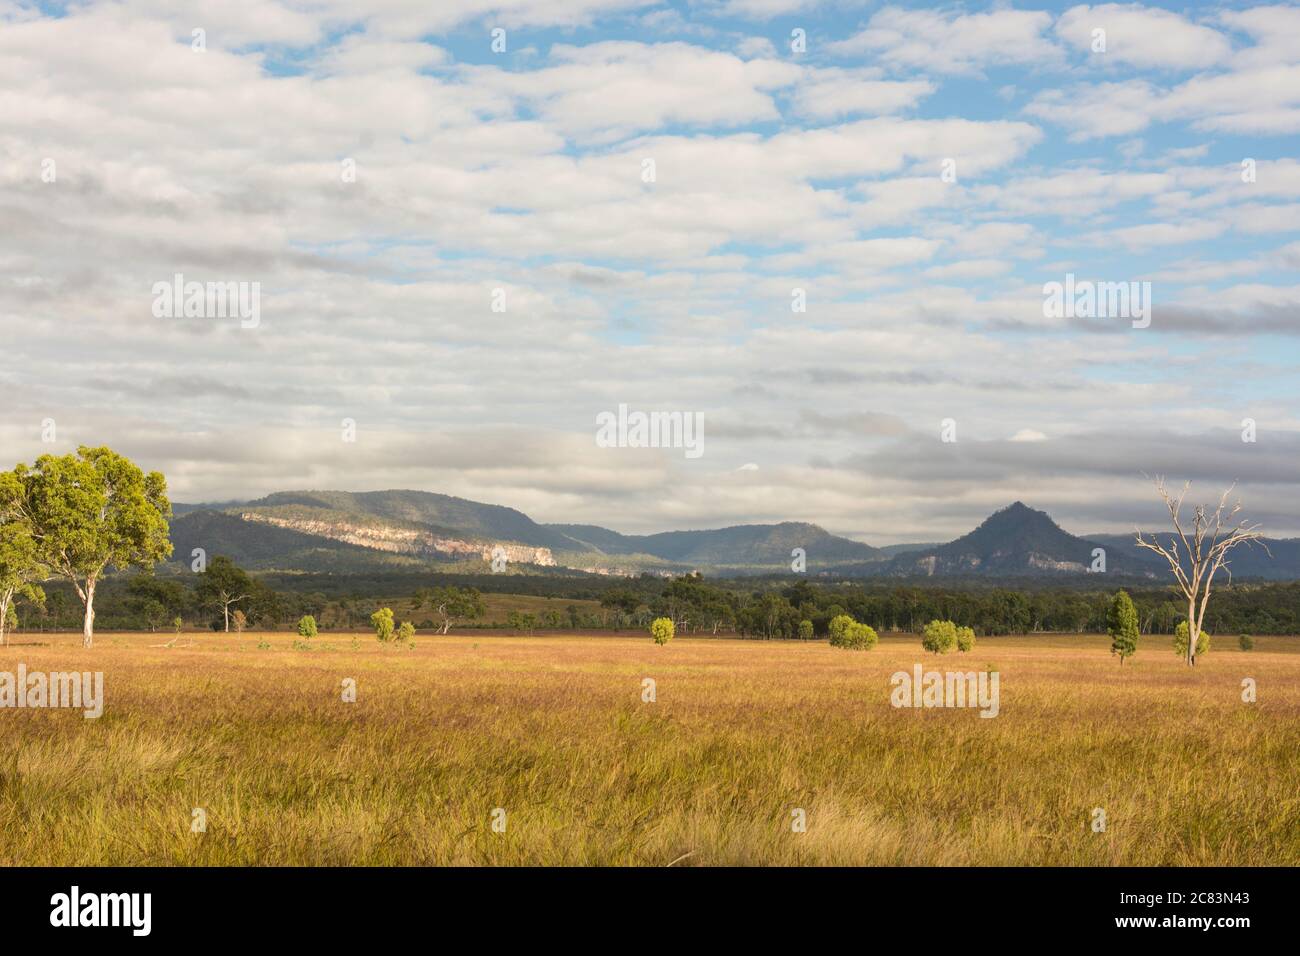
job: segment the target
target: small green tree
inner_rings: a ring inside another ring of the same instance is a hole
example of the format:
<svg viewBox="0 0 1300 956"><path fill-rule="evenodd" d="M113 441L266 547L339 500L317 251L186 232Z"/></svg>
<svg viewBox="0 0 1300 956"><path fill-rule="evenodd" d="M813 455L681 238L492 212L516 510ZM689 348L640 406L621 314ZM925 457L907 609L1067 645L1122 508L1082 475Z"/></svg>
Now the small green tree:
<svg viewBox="0 0 1300 956"><path fill-rule="evenodd" d="M932 620L924 627L922 643L925 650L938 654L945 654L952 650L956 644L957 638L956 625L951 621Z"/></svg>
<svg viewBox="0 0 1300 956"><path fill-rule="evenodd" d="M955 638L957 650L964 653L972 651L975 644L975 633L972 628L963 626L956 629L955 634Z"/></svg>
<svg viewBox="0 0 1300 956"><path fill-rule="evenodd" d="M298 634L304 638L311 638L317 636L318 632L318 625L313 615L306 615L299 619L297 627Z"/></svg>
<svg viewBox="0 0 1300 956"><path fill-rule="evenodd" d="M659 645L665 645L675 637L675 628L674 623L671 618L661 617L654 620L650 627L650 632L655 643Z"/></svg>
<svg viewBox="0 0 1300 956"><path fill-rule="evenodd" d="M1186 659L1188 655L1189 631L1188 621L1182 620L1176 627L1173 644L1174 651L1177 655ZM1210 639L1208 633L1202 630L1199 635L1196 645L1195 655L1199 656L1207 653L1210 647Z"/></svg>
<svg viewBox="0 0 1300 956"><path fill-rule="evenodd" d="M205 569L199 576L194 595L201 605L221 610L224 631L228 633L230 629L232 608L249 598L254 590L254 583L250 576L227 556L217 554L208 563Z"/></svg>
<svg viewBox="0 0 1300 956"><path fill-rule="evenodd" d="M838 647L844 646L851 628L857 623L849 614L838 614L831 619L828 628L830 645Z"/></svg>
<svg viewBox="0 0 1300 956"><path fill-rule="evenodd" d="M844 649L855 650L870 650L878 644L878 633L868 625L854 621L846 631L840 643L836 645Z"/></svg>
<svg viewBox="0 0 1300 956"><path fill-rule="evenodd" d="M397 640L402 643L409 644L415 636L416 630L413 624L408 621L403 621L397 631Z"/></svg>
<svg viewBox="0 0 1300 956"><path fill-rule="evenodd" d="M812 622L808 620L802 620L799 625L798 634L800 640L812 640L814 636L814 628Z"/></svg>
<svg viewBox="0 0 1300 956"><path fill-rule="evenodd" d="M1112 641L1111 648L1112 654L1118 655L1122 666L1125 659L1135 653L1139 637L1138 615L1135 607L1127 592L1121 589L1115 594L1108 611L1107 618L1108 633Z"/></svg>
<svg viewBox="0 0 1300 956"><path fill-rule="evenodd" d="M177 615L173 620L172 624L175 632L178 636L180 634L183 628L183 618Z"/></svg>
<svg viewBox="0 0 1300 956"><path fill-rule="evenodd" d="M383 643L392 640L394 633L394 616L391 608L382 608L373 613L370 619L378 640Z"/></svg>
<svg viewBox="0 0 1300 956"><path fill-rule="evenodd" d="M1254 646L1254 642L1251 636L1247 634L1241 634L1238 641L1240 649L1243 651L1251 651Z"/></svg>

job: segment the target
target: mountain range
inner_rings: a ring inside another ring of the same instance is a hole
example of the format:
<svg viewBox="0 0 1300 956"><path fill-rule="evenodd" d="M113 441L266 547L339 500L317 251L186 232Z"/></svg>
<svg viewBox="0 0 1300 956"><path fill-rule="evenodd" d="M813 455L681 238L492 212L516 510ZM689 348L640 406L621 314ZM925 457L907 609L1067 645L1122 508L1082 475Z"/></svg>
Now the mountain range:
<svg viewBox="0 0 1300 956"><path fill-rule="evenodd" d="M948 543L873 547L807 523L749 524L715 529L627 535L596 525L539 523L517 509L422 491L392 490L371 492L289 491L246 502L175 506L172 530L174 561L189 563L195 549L226 555L249 569L343 573L436 567L445 571L483 572L496 558L499 568L536 573L581 572L608 575L673 574L696 570L716 575L788 573L802 548L808 574L879 578L1076 578L1095 567L1099 548L1105 552L1105 572L1122 577L1164 579L1169 573L1161 557L1135 546L1132 535L1071 535L1044 513L1017 502L992 514L973 531ZM1236 578L1300 579L1300 539L1269 539L1269 554L1259 547L1235 550L1232 569Z"/></svg>

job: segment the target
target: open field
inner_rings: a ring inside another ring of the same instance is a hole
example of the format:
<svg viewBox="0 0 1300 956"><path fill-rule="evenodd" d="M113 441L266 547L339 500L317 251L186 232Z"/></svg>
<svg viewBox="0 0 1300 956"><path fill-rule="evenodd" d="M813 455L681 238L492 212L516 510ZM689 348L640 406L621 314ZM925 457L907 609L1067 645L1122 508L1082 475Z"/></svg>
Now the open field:
<svg viewBox="0 0 1300 956"><path fill-rule="evenodd" d="M646 638L419 636L414 649L379 645L371 635L323 635L298 651L292 635L182 635L194 647L153 647L172 635L103 633L89 652L75 635L20 635L0 652L0 671L103 670L106 704L99 720L68 710L0 710L0 863L7 865L200 864L1045 864L1297 865L1300 861L1300 638L1260 638L1248 654L1224 636L1193 671L1176 659L1166 638L1146 638L1137 656L1121 668L1100 636L981 638L971 654L925 655L916 636L886 636L872 652L845 652L817 643L682 639L660 648ZM998 670L1002 712L985 720L973 709L894 709L889 703L889 674L921 663L930 670ZM1258 703L1240 700L1244 677L1258 681ZM191 833L192 808L205 808L207 832ZM807 811L807 833L791 832L792 809ZM357 702L342 702L341 681L357 680ZM645 677L657 682L657 702L641 702ZM492 832L491 813L506 809L506 833ZM1106 810L1106 832L1089 828L1097 807Z"/></svg>

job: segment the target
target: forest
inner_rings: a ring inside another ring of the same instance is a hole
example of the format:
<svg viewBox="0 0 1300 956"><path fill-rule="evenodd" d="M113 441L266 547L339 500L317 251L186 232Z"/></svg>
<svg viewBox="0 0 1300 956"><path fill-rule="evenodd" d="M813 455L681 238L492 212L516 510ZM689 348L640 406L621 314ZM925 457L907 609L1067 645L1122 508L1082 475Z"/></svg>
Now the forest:
<svg viewBox="0 0 1300 956"><path fill-rule="evenodd" d="M218 557L200 574L159 571L110 575L102 582L97 600L97 623L102 629L171 630L179 619L186 628L225 629L227 611L240 613L240 626L262 630L291 629L303 615L313 615L324 630L365 629L371 613L385 602L410 599L434 587L565 599L584 603L534 617L519 615L509 622L485 617L457 622L456 628L513 626L521 630L642 630L654 617L671 616L680 634L797 640L801 621L811 621L815 637L825 637L830 619L844 612L880 631L919 631L930 619L950 620L984 635L1049 632L1076 633L1105 631L1107 609L1118 586L1086 588L1014 583L904 583L704 577L696 574L670 578L647 574L632 578L568 575L435 575L400 574L363 576L251 574ZM1205 618L1209 633L1294 634L1300 631L1300 583L1226 584L1216 589ZM1142 633L1171 633L1186 616L1186 606L1173 587L1125 585L1137 609ZM76 629L81 626L81 603L69 584L47 582L45 605L21 608L21 627L29 631ZM436 615L428 612L415 621L422 630L437 627ZM222 596L238 599L223 607Z"/></svg>

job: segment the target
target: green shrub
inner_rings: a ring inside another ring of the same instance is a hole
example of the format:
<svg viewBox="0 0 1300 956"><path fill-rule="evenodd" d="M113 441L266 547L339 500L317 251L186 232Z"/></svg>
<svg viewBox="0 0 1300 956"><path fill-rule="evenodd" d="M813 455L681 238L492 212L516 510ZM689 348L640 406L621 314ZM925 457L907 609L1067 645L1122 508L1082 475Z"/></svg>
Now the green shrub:
<svg viewBox="0 0 1300 956"><path fill-rule="evenodd" d="M812 622L808 620L803 620L799 623L798 634L800 640L812 640L814 636L814 628Z"/></svg>
<svg viewBox="0 0 1300 956"><path fill-rule="evenodd" d="M670 618L662 617L654 620L650 627L650 632L655 643L659 645L665 645L675 637L675 627L673 622Z"/></svg>
<svg viewBox="0 0 1300 956"><path fill-rule="evenodd" d="M375 630L377 638L380 642L387 642L392 640L394 635L394 616L391 608L382 608L371 615L371 623Z"/></svg>
<svg viewBox="0 0 1300 956"><path fill-rule="evenodd" d="M317 624L315 618L311 615L305 615L299 621L297 627L298 633L301 637L308 638L317 636L318 632Z"/></svg>
<svg viewBox="0 0 1300 956"><path fill-rule="evenodd" d="M1189 627L1188 622L1184 620L1178 624L1175 631L1173 644L1175 655L1186 658L1189 641ZM1199 636L1196 647L1197 657L1207 653L1210 648L1210 639L1208 634L1203 630Z"/></svg>
<svg viewBox="0 0 1300 956"><path fill-rule="evenodd" d="M956 629L955 636L956 646L959 652L968 652L972 650L975 644L975 634L972 628L966 627L960 627Z"/></svg>
<svg viewBox="0 0 1300 956"><path fill-rule="evenodd" d="M950 652L957 644L957 630L955 624L951 621L933 620L924 627L922 643L925 650L938 654L944 654Z"/></svg>
<svg viewBox="0 0 1300 956"><path fill-rule="evenodd" d="M1240 635L1238 640L1239 646L1242 651L1248 651L1252 650L1254 646L1254 642L1251 636L1246 634Z"/></svg>
<svg viewBox="0 0 1300 956"><path fill-rule="evenodd" d="M415 627L411 622L407 621L401 624L397 632L397 641L404 643L409 643L415 635Z"/></svg>
<svg viewBox="0 0 1300 956"><path fill-rule="evenodd" d="M833 617L828 625L830 644L837 647L843 646L849 631L857 622L849 615L841 613Z"/></svg>
<svg viewBox="0 0 1300 956"><path fill-rule="evenodd" d="M878 642L878 633L868 625L861 623L855 623L849 631L848 640L845 647L849 649L860 650L868 650L874 648Z"/></svg>

